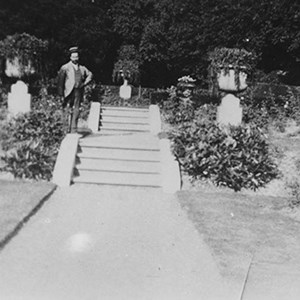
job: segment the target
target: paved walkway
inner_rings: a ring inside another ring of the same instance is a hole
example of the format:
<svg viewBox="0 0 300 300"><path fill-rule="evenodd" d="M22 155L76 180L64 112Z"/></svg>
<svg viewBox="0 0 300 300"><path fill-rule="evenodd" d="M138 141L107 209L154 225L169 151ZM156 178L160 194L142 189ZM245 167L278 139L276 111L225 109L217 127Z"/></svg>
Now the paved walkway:
<svg viewBox="0 0 300 300"><path fill-rule="evenodd" d="M60 300L135 299L172 300L181 299L185 300L194 299L230 299L227 288L224 284L208 248L177 203L175 196L163 194L161 189L79 185L57 189L52 196L22 230L0 253L0 299L11 300Z"/></svg>

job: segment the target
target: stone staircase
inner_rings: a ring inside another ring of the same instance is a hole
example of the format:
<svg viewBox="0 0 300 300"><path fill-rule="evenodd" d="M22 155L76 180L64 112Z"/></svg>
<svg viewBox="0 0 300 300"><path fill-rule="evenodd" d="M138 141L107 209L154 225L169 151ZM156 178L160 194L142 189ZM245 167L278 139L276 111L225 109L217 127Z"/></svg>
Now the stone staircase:
<svg viewBox="0 0 300 300"><path fill-rule="evenodd" d="M101 125L99 131L79 140L79 145L77 154L73 180L74 183L82 183L131 186L154 187L161 188L161 163L159 142L158 138L150 133L149 114L149 109L117 107L101 107Z"/></svg>

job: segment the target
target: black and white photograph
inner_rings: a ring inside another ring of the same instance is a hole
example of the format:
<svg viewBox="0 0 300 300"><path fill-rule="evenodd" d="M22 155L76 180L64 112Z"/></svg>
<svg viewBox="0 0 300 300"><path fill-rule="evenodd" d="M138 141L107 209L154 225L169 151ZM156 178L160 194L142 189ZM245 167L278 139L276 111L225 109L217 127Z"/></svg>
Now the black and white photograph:
<svg viewBox="0 0 300 300"><path fill-rule="evenodd" d="M0 0L0 300L300 300L300 0Z"/></svg>

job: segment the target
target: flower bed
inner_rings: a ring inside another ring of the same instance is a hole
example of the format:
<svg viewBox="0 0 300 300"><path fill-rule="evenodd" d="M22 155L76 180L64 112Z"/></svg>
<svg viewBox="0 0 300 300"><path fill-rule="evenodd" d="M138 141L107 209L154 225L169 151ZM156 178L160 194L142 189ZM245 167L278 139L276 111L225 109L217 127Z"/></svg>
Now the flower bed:
<svg viewBox="0 0 300 300"><path fill-rule="evenodd" d="M172 126L169 132L173 146L173 151L179 162L184 173L188 174L193 180L209 180L218 186L226 186L237 191L243 188L255 190L265 185L278 176L278 172L277 167L271 153L268 141L263 132L258 125L251 123L236 127L232 127L225 131L219 128L215 121L217 105L215 98L207 96L205 105L200 102L189 105L183 105L177 97L172 93L168 102L165 103L163 110L163 120Z"/></svg>

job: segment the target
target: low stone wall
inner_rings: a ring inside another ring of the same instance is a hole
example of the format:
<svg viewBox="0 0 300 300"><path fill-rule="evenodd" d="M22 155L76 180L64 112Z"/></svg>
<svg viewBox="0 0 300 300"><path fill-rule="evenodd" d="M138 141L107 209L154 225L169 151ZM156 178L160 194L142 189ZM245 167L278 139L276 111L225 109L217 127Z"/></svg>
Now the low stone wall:
<svg viewBox="0 0 300 300"><path fill-rule="evenodd" d="M60 147L53 173L53 177L52 182L58 186L62 187L69 186L72 180L75 163L78 146L80 135L76 134L67 134L63 140Z"/></svg>

